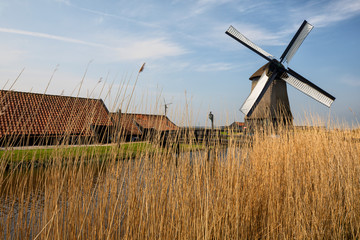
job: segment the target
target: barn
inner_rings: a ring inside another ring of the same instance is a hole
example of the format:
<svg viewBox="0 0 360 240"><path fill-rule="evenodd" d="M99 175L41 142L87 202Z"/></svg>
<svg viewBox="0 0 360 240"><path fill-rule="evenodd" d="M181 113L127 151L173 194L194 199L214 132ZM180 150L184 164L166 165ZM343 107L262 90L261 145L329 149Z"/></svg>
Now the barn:
<svg viewBox="0 0 360 240"><path fill-rule="evenodd" d="M155 135L167 133L172 132L179 130L179 127L174 124L167 116L161 115L150 114L128 113L123 113L119 112L117 113L111 113L112 118L116 128L119 134L120 135L128 140L143 140Z"/></svg>
<svg viewBox="0 0 360 240"><path fill-rule="evenodd" d="M110 142L112 123L109 112L104 103L101 99L94 99L75 97L43 94L4 90L0 90L0 146L18 146L63 144L80 144L99 143Z"/></svg>

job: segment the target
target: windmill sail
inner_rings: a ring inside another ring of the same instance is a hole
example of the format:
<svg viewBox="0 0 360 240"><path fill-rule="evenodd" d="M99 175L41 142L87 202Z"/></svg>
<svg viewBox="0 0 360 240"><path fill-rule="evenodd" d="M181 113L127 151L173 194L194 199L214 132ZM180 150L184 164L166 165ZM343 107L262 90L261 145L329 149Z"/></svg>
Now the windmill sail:
<svg viewBox="0 0 360 240"><path fill-rule="evenodd" d="M238 31L232 26L230 26L226 32L226 34L230 36L242 44L261 56L267 60L270 61L273 59L275 59L275 57L268 53L264 50L259 47L248 39L242 34Z"/></svg>
<svg viewBox="0 0 360 240"><path fill-rule="evenodd" d="M280 58L280 60L282 63L284 59L289 65L289 63L296 52L302 43L313 28L314 27L305 20L304 21L298 30L289 44Z"/></svg>
<svg viewBox="0 0 360 240"><path fill-rule="evenodd" d="M267 70L265 70L262 74L259 80L254 88L242 106L240 110L247 116L250 116L262 98L262 97L266 91L277 74L273 73L270 78L267 75Z"/></svg>
<svg viewBox="0 0 360 240"><path fill-rule="evenodd" d="M297 89L304 93L328 107L330 107L333 102L336 98L331 95L302 76L289 68L288 68L286 76L283 76L280 78Z"/></svg>

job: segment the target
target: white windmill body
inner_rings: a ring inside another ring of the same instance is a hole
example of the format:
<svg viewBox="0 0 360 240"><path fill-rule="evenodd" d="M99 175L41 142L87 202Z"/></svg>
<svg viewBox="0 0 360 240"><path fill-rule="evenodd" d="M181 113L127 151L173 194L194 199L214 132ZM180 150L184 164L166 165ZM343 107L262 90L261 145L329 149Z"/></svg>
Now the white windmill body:
<svg viewBox="0 0 360 240"><path fill-rule="evenodd" d="M263 66L250 77L252 81L252 86L250 94L242 106L241 111L246 115L245 120L248 126L252 127L270 123L274 125L283 124L292 124L293 119L290 107L287 91L287 83L323 104L330 107L335 98L331 95L314 84L296 72L289 68L285 68L282 62L286 61L288 65L293 56L313 27L305 20L289 44L280 58L280 60L276 60L273 56L256 45L235 29L234 27L230 26L226 33L233 38L268 61L268 63Z"/></svg>

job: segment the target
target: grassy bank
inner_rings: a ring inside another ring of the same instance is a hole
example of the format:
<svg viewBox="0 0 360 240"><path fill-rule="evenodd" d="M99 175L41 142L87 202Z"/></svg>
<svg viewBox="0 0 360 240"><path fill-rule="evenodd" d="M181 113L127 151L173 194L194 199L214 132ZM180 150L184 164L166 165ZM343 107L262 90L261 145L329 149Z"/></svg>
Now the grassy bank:
<svg viewBox="0 0 360 240"><path fill-rule="evenodd" d="M34 161L45 162L55 159L60 160L58 159L66 160L79 158L79 156L85 159L90 159L94 158L103 159L108 159L111 154L117 159L134 158L138 153L155 151L156 147L149 143L145 142L141 142L137 143L124 143L118 146L115 144L111 145L81 146L50 146L27 148L22 149L18 148L0 151L0 158L2 161L19 162L30 162Z"/></svg>
<svg viewBox="0 0 360 240"><path fill-rule="evenodd" d="M106 145L99 145L77 146L72 145L64 146L41 146L22 148L12 148L5 150L0 150L0 161L14 164L21 163L29 163L33 162L44 163L48 163L52 160L59 160L64 161L75 160L80 157L86 160L103 159L105 160L113 158L117 160L129 159L133 159L142 154L156 153L158 151L166 151L166 149L161 148L150 142L131 142L127 143ZM201 150L206 148L205 146L200 144L188 144L184 143L180 145L180 150L181 152Z"/></svg>

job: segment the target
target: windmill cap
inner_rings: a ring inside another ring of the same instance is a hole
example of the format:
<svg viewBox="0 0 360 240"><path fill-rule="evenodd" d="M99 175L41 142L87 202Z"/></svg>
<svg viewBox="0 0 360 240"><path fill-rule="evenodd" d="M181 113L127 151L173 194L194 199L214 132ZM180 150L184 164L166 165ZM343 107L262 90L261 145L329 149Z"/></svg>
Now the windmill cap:
<svg viewBox="0 0 360 240"><path fill-rule="evenodd" d="M250 80L254 80L255 78L259 78L268 67L270 63L268 63L264 65L257 70L249 79Z"/></svg>

